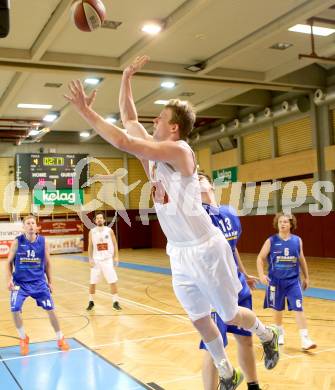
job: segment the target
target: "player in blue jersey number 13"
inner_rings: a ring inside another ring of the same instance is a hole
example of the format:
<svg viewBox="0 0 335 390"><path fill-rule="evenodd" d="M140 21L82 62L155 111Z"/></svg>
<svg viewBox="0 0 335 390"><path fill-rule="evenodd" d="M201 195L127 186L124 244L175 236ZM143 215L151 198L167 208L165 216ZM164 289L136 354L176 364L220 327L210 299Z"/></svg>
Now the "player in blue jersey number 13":
<svg viewBox="0 0 335 390"><path fill-rule="evenodd" d="M26 334L24 328L21 314L23 303L28 296L36 300L37 305L47 311L51 323L56 333L58 348L66 352L69 348L60 329L59 322L54 310L54 304L51 294L52 290L51 285L50 260L49 249L44 237L37 233L37 224L34 216L29 215L24 218L23 223L24 233L15 238L8 257L7 270L7 282L8 288L11 292L11 310L13 314L14 322L20 337L20 351L23 356L29 354L29 338Z"/></svg>

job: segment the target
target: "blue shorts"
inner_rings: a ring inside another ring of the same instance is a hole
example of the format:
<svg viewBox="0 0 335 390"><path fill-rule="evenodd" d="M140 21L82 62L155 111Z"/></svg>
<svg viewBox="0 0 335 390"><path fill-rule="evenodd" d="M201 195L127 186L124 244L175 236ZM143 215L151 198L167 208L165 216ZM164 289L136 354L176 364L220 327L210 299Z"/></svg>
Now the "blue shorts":
<svg viewBox="0 0 335 390"><path fill-rule="evenodd" d="M22 307L25 300L28 297L34 298L38 306L39 306L46 310L54 310L54 303L48 286L44 280L43 281L29 282L15 282L15 289L11 291L11 312L22 311Z"/></svg>
<svg viewBox="0 0 335 390"><path fill-rule="evenodd" d="M245 336L249 336L249 338L252 334L252 333L248 331L238 327L234 325L226 325L222 320L218 314L217 312L212 312L211 315L212 318L216 324L221 334L223 339L224 345L226 347L228 343L227 334L227 332L234 334ZM252 298L251 294L248 295L239 299L238 304L240 306L252 309ZM203 341L201 340L199 347L199 349L207 349Z"/></svg>
<svg viewBox="0 0 335 390"><path fill-rule="evenodd" d="M269 285L267 288L264 303L264 308L271 308L280 311L285 310L285 297L287 301L288 310L299 311L303 311L302 302L303 299L301 286L299 278L294 277L289 279L279 279L271 278Z"/></svg>

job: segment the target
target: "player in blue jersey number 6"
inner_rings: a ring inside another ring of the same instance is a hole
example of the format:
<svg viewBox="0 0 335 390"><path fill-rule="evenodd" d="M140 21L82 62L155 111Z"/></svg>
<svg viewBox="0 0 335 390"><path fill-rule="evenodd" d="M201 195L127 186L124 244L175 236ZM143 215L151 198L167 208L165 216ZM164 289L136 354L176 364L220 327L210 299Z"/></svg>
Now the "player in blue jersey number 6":
<svg viewBox="0 0 335 390"><path fill-rule="evenodd" d="M308 336L307 322L303 310L303 304L302 290L308 288L309 282L308 267L304 256L302 242L300 237L291 233L296 228L297 224L295 216L279 213L274 217L273 226L279 232L266 240L257 258L257 268L260 279L267 287L264 304L264 308L272 308L274 312L274 320L280 332L279 339L279 344L284 345L284 331L282 325L283 312L285 309L285 299L287 300L288 310L295 312L296 322L300 331L301 345L303 350L308 350L316 348L316 344ZM264 264L267 259L268 265L268 277L264 273ZM301 287L300 276L301 269L304 279Z"/></svg>
<svg viewBox="0 0 335 390"><path fill-rule="evenodd" d="M50 257L48 247L44 237L37 233L37 224L34 216L29 215L24 218L23 223L24 233L17 237L13 243L8 257L7 270L7 280L8 288L11 292L11 310L13 314L14 322L20 337L20 351L23 356L29 354L29 338L26 334L24 328L21 314L23 303L28 296L36 300L37 305L47 311L51 323L56 333L58 348L64 351L68 350L69 348L60 329L59 322L54 310L54 304L51 294L52 290L51 286Z"/></svg>

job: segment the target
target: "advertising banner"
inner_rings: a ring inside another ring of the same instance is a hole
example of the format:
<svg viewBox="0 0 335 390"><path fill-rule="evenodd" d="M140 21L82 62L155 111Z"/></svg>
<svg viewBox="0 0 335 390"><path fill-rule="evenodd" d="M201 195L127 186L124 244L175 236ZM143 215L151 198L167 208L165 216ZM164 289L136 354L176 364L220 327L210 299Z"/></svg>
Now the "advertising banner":
<svg viewBox="0 0 335 390"><path fill-rule="evenodd" d="M74 253L83 251L83 227L82 222L78 220L79 221L51 221L46 222L42 221L39 225L40 228L39 233L44 236L45 236L49 245L50 252L51 254Z"/></svg>
<svg viewBox="0 0 335 390"><path fill-rule="evenodd" d="M3 222L5 223L0 223L0 258L7 258L9 251L11 245L13 241L18 235L22 234L22 223L20 222Z"/></svg>

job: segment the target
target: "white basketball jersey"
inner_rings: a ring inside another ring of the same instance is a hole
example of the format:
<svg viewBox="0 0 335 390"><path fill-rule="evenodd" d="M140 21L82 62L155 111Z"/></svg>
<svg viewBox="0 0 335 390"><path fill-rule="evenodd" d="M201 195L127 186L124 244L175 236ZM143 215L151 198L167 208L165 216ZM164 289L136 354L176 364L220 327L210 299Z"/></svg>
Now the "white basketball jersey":
<svg viewBox="0 0 335 390"><path fill-rule="evenodd" d="M102 260L113 259L114 253L114 247L113 242L111 236L111 228L106 226L100 227L97 226L91 230L91 234L93 249L93 259L97 261Z"/></svg>
<svg viewBox="0 0 335 390"><path fill-rule="evenodd" d="M196 170L191 176L182 176L180 172L176 172L168 163L149 161L149 166L150 178L152 185L152 194L157 216L163 231L169 243L184 246L197 244L212 235L214 228L210 218L202 206L200 187ZM182 146L191 150L188 144L184 141L178 141Z"/></svg>

